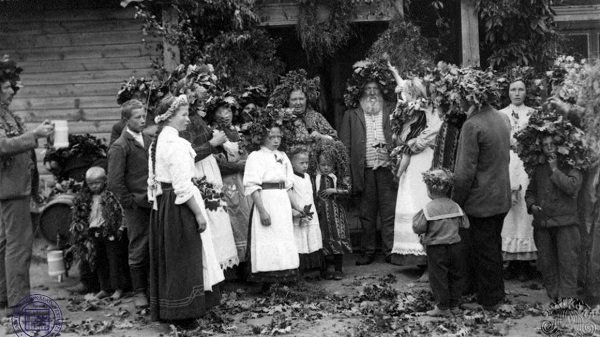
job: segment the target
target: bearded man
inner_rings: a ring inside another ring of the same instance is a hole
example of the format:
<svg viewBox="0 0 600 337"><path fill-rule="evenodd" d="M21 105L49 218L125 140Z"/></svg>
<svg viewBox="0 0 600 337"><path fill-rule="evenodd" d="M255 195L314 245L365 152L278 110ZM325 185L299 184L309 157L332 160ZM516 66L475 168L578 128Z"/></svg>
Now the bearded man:
<svg viewBox="0 0 600 337"><path fill-rule="evenodd" d="M360 197L360 219L362 230L362 256L357 260L356 265L364 265L372 263L375 259L377 214L381 219L382 250L386 257L386 262L390 262L393 243L394 220L396 199L396 192L388 149L392 144L392 134L390 122L391 105L385 102L381 90L377 82L371 81L364 85L359 106L345 112L340 129L340 139L349 151L351 176L353 184L352 192Z"/></svg>

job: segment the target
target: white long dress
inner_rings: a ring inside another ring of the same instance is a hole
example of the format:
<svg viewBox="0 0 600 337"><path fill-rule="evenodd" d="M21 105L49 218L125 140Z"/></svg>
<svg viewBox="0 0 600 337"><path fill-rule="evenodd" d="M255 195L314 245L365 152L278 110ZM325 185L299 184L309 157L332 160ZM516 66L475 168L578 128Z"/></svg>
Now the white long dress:
<svg viewBox="0 0 600 337"><path fill-rule="evenodd" d="M322 236L313 196L313 188L309 174L304 174L304 178L294 174L293 179L293 184L292 195L297 204L303 207L308 205L312 206L310 212L314 212L312 218L309 222L305 223L298 218L294 218L294 234L297 248L299 254L309 254L322 249L323 245Z"/></svg>
<svg viewBox="0 0 600 337"><path fill-rule="evenodd" d="M282 151L273 151L263 147L259 150L249 154L246 164L244 175L244 185L246 195L250 195L256 191L261 189L261 195L263 205L270 217L271 225L267 226L262 225L258 210L254 206L251 222L250 239L251 273L257 273L274 272L295 269L299 268L299 257L293 230L292 210L287 190L293 187L293 169L287 156ZM285 189L262 189L262 183L285 183Z"/></svg>
<svg viewBox="0 0 600 337"><path fill-rule="evenodd" d="M537 257L537 249L534 242L533 236L532 215L528 214L525 199L525 192L529 183L529 179L524 167L523 163L514 150L510 150L510 165L509 167L511 186L512 191L518 191L516 203L512 205L511 209L505 218L502 231L502 248L504 260L535 260ZM512 104L500 111L508 116L511 122L511 144L515 146L516 140L513 136L515 133L526 127L533 109L524 105L518 106Z"/></svg>
<svg viewBox="0 0 600 337"><path fill-rule="evenodd" d="M207 210L208 214L208 226L211 227L212 239L220 266L224 270L239 264L239 259L230 218L226 210L222 207L227 205L223 202L222 205L215 210ZM195 177L199 178L206 177L207 181L212 184L216 191L222 191L223 186L223 182L217 162L212 154L199 161L195 165Z"/></svg>
<svg viewBox="0 0 600 337"><path fill-rule="evenodd" d="M442 124L438 116L434 111L428 110L426 114L427 126L415 139L415 143L411 148L414 153L411 157L409 165L400 179L397 196L394 227L394 242L392 250L393 258L393 263L405 265L426 263L426 255L424 247L420 243L419 236L412 230L412 222L414 215L418 212L431 200L427 194L427 189L421 174L431 168L434 152L433 148L437 134ZM403 129L410 128L410 123L406 124ZM401 135L406 136L407 132L403 131Z"/></svg>

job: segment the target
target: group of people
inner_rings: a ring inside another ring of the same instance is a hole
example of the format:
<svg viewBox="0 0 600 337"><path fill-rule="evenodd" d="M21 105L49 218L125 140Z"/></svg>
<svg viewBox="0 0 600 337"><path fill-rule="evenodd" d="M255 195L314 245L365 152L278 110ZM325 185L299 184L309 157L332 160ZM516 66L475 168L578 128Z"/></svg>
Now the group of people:
<svg viewBox="0 0 600 337"><path fill-rule="evenodd" d="M124 292L132 289L136 306L149 307L153 320L184 322L199 317L220 301L219 285L232 268L251 281L262 282L264 291L272 284L293 282L315 270L326 279L342 280L344 254L352 252L345 201L354 196L358 201L361 227L361 255L355 264L370 265L376 258L378 219L380 223L381 249L387 263L426 266L437 307L428 314L447 316L459 305L462 294L476 293L477 305L493 311L504 299L503 263L510 260L509 273L523 273L535 259L550 299L577 296L580 229L577 214L577 196L582 184L582 172L557 166L555 145L550 137L543 142L546 159L529 178L519 157L511 149L515 133L524 127L532 110L524 106L525 81L513 80L508 93L512 104L499 112L486 102L475 103L465 100L461 107L467 115L454 149L445 140L448 126L430 100L431 92L420 77L404 81L390 64L397 80L398 105L385 101L379 81L365 78L356 107L345 112L338 133L309 103L314 94L304 81L276 89L283 97L294 120L286 125L277 110L257 109L255 102L246 102L242 114L254 116L250 127L237 125L231 103L226 99L206 110L198 110L184 90L165 96L154 112L152 133L148 131L146 106L137 99L127 101L121 106L122 121L115 125L106 168L92 167L86 172L86 185L74 200L72 229L78 229L83 247L80 252L81 291L96 291L96 297L120 298ZM0 78L0 183L0 226L0 305L14 307L29 291L28 272L32 237L30 220L23 215L29 212L29 199L35 185L33 150L37 139L53 134L52 124L45 122L29 133L8 107L15 93L18 71L14 77ZM422 101L399 130L392 130L391 117L402 105ZM239 130L248 134L256 147L243 143ZM560 109L561 101L552 102Z"/></svg>

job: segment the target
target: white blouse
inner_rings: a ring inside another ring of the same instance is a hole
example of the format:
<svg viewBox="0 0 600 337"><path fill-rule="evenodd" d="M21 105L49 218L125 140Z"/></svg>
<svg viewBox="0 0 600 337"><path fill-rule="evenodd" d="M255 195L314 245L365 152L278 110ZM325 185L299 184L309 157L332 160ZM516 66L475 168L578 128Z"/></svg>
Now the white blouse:
<svg viewBox="0 0 600 337"><path fill-rule="evenodd" d="M291 163L285 153L277 150L273 151L261 146L261 149L250 153L246 162L243 180L245 191L245 195L250 195L254 192L262 189L261 185L264 183L274 183L285 182L285 188L288 189L292 188L294 175Z"/></svg>
<svg viewBox="0 0 600 337"><path fill-rule="evenodd" d="M511 122L511 130L513 134L519 131L527 126L529 121L530 116L534 109L527 106L523 104L519 106L515 106L514 104L510 104L510 105L500 111L508 116Z"/></svg>
<svg viewBox="0 0 600 337"><path fill-rule="evenodd" d="M148 195L151 202L155 201L156 196L163 194L159 183L171 183L173 187L176 197L175 204L183 204L199 191L192 182L195 170L194 161L196 154L192 147L190 142L179 136L179 132L174 128L166 125L158 137L156 149L156 163L154 172L152 166L152 153L149 160ZM158 186L154 186L156 181Z"/></svg>

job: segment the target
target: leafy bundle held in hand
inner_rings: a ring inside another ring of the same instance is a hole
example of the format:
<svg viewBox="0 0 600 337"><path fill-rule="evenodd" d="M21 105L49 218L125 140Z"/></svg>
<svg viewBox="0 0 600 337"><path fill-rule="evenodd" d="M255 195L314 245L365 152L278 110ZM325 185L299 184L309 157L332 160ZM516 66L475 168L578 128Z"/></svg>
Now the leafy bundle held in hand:
<svg viewBox="0 0 600 337"><path fill-rule="evenodd" d="M528 126L515 135L517 142L517 152L524 164L526 172L530 175L537 166L545 163L547 159L543 152L543 139L547 137L552 137L557 149L556 154L559 168L566 169L574 169L584 170L590 166L592 158L590 149L583 142L584 137L583 131L577 128L557 114L553 111L538 109L531 115Z"/></svg>
<svg viewBox="0 0 600 337"><path fill-rule="evenodd" d="M194 178L193 177L192 181L199 190L203 198L205 205L206 209L213 211L215 211L220 207L222 207L222 199L224 194L216 189L213 184L209 183L205 177L201 178L202 179Z"/></svg>

